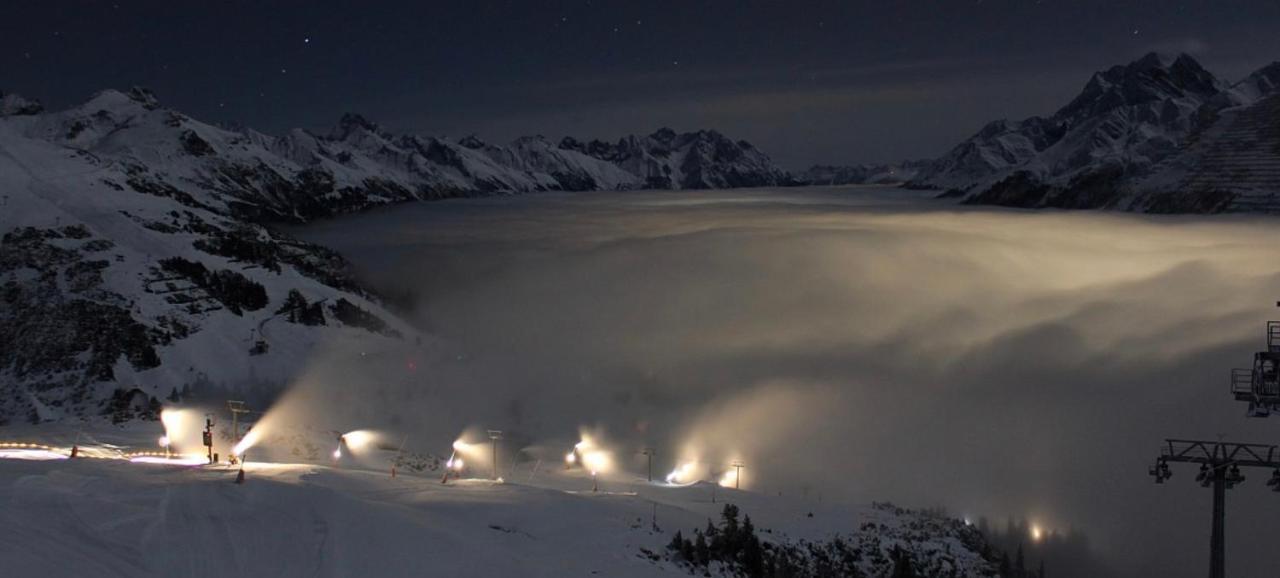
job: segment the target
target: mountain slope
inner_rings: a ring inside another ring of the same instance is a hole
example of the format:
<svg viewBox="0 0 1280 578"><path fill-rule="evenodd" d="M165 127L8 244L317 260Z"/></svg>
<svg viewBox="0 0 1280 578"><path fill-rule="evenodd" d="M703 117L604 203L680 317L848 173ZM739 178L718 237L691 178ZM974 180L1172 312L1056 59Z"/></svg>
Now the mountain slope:
<svg viewBox="0 0 1280 578"><path fill-rule="evenodd" d="M0 96L0 421L54 419L103 413L117 387L144 401L192 386L241 388L260 383L282 385L297 375L317 346L342 341L377 341L413 350L422 338L352 280L346 263L332 251L292 240L269 224L296 223L396 202L461 196L555 190L724 187L789 184L792 178L752 146L709 131L679 134L664 128L648 137L627 137L616 144L523 138L505 147L471 138L458 140L391 134L358 115L346 115L327 135L296 129L279 137L213 126L161 106L148 90L103 91L81 105L53 113L13 93Z"/></svg>
<svg viewBox="0 0 1280 578"><path fill-rule="evenodd" d="M139 389L141 397L163 397L175 389L201 383L226 384L283 383L303 367L308 349L323 341L349 336L394 341L414 333L352 282L341 258L328 250L291 240L260 225L235 218L218 196L193 187L179 188L160 179L178 176L136 163L141 159L110 161L103 157L114 146L110 135L87 128L73 136L88 148L74 148L25 135L55 127L51 118L12 117L0 122L0 192L3 208L0 259L0 421L16 419L45 420L97 414L114 388Z"/></svg>
<svg viewBox="0 0 1280 578"><path fill-rule="evenodd" d="M247 463L245 484L232 484L237 471L224 465L189 467L130 462L122 459L54 459L33 451L37 459L0 459L0 553L12 575L71 576L99 575L216 577L231 574L254 576L420 576L424 575L473 576L636 576L741 576L732 566L715 561L706 567L681 563L667 547L678 531L688 536L720 517L728 500L759 525L755 534L767 549L788 549L792 576L895 576L898 552L921 576L994 577L997 554L976 529L958 520L883 504L851 506L721 488L718 504L707 500L708 485L670 486L624 475L603 476L597 493L585 472L517 463L502 484L483 479L456 479L442 485L435 474L404 472L392 479L380 466L388 456L377 456L377 463ZM113 435L107 453L120 446L119 435ZM64 442L84 441L71 433Z"/></svg>
<svg viewBox="0 0 1280 578"><path fill-rule="evenodd" d="M1272 65L1231 86L1219 80L1186 54L1171 58L1150 53L1137 61L1096 73L1077 97L1049 118L1034 117L1020 122L995 121L923 170L912 185L945 189L950 196L962 196L966 202L1031 207L1102 208L1163 212L1195 212L1251 209L1242 198L1280 189L1280 182L1268 171L1278 152L1266 148L1267 134L1280 122L1264 103L1280 81L1280 67ZM1237 154L1229 143L1244 137L1260 143L1255 149ZM1251 181L1232 178L1241 165L1250 167Z"/></svg>

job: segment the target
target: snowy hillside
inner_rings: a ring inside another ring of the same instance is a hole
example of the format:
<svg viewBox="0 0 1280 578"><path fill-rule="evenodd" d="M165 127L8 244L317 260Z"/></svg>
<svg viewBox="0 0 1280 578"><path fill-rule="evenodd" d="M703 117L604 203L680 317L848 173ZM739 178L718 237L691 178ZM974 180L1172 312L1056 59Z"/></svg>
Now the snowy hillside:
<svg viewBox="0 0 1280 578"><path fill-rule="evenodd" d="M0 557L13 575L84 576L570 576L740 575L749 565L769 571L746 575L829 576L995 576L998 555L975 528L960 520L888 505L844 506L798 496L782 496L718 488L706 483L674 485L619 473L601 477L596 492L586 471L522 461L503 471L507 483L491 483L483 470L443 484L435 471L401 471L393 478L385 467L387 454L366 455L362 461L326 459L293 463L247 462L245 484L233 484L237 469L226 465L180 466L111 458L129 450L131 441L154 439L143 427L79 436L81 454L102 457L65 459L67 448L1 450L0 461ZM678 535L692 537L713 526L716 531L689 558L671 546ZM44 425L37 432L56 445L73 443L72 429L61 440ZM763 557L742 556L739 563L726 557L739 543ZM35 433L11 427L0 429L6 436ZM734 523L727 521L726 503L733 506Z"/></svg>
<svg viewBox="0 0 1280 578"><path fill-rule="evenodd" d="M992 123L920 172L912 185L942 189L971 203L1033 207L1106 208L1159 212L1205 212L1229 210L1269 210L1266 200L1280 191L1280 180L1270 167L1280 164L1280 149L1272 147L1271 135L1280 129L1280 119L1273 114L1267 99L1276 92L1280 68L1272 64L1233 86L1218 79L1185 54L1171 58L1152 53L1129 64L1096 73L1076 98L1050 117ZM1236 144L1242 139L1257 146Z"/></svg>
<svg viewBox="0 0 1280 578"><path fill-rule="evenodd" d="M163 140L168 116L141 100L119 93L105 93L81 109L44 116L11 116L0 121L0 199L3 236L0 240L0 326L0 421L53 419L98 414L114 388L138 389L140 397L165 397L173 388L198 383L282 383L301 367L310 348L320 341L355 335L396 342L415 334L351 281L342 258L327 250L298 242L236 216L237 197L190 184L201 177L200 168Z"/></svg>
<svg viewBox="0 0 1280 578"><path fill-rule="evenodd" d="M523 138L503 148L471 138L458 140L390 134L357 115L347 115L326 135L296 129L280 137L215 127L162 107L148 90L125 91L108 90L71 109L53 112L15 94L0 94L0 279L4 289L0 313L0 422L99 414L115 389L134 390L143 401L198 383L240 388L263 382L280 386L301 368L318 343L371 338L415 349L422 339L356 284L338 254L285 237L268 225L277 222L299 222L390 203L443 197L552 190L727 187L786 184L791 178L750 145L709 131L681 134L667 130L614 143L566 141L556 145L540 137Z"/></svg>

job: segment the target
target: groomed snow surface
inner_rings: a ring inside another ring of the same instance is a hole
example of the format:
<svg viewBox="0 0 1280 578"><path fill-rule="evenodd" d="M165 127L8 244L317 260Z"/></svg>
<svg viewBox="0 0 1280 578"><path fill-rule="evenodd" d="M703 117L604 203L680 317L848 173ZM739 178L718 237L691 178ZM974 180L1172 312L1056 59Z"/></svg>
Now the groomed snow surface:
<svg viewBox="0 0 1280 578"><path fill-rule="evenodd" d="M689 569L666 560L665 547L678 529L686 534L718 517L726 501L737 504L755 523L763 540L825 539L838 532L848 535L868 521L891 529L904 523L891 509L823 504L812 498L774 496L717 487L714 504L711 485L671 486L620 473L600 479L600 491L593 492L589 474L557 464L518 464L502 484L480 479L452 480L445 486L436 475L373 470L372 463L289 464L248 462L245 483L237 486L234 467L166 465L105 458L61 459L72 441L80 441L80 455L117 456L132 451L117 438L154 439L146 425L92 436L61 432L48 448L9 449L0 459L0 563L4 576L158 576L309 576L626 576L689 575ZM43 427L0 428L0 442L29 441L48 429ZM970 553L955 539L945 538L922 546L954 552L959 559ZM8 459L23 454L54 459ZM658 561L646 555L646 550L663 556Z"/></svg>

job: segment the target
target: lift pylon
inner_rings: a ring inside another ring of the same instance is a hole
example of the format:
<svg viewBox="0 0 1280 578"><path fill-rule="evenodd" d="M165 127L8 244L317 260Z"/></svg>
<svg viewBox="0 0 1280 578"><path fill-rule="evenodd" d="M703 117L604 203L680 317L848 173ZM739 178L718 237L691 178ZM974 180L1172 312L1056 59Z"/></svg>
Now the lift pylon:
<svg viewBox="0 0 1280 578"><path fill-rule="evenodd" d="M1244 481L1240 467L1267 468L1273 471L1267 484L1274 491L1280 492L1280 447L1274 445L1168 439L1150 472L1159 485L1173 476L1168 463L1185 463L1200 464L1200 469L1196 479L1202 486L1213 490L1213 505L1210 553L1210 578L1225 578L1225 491Z"/></svg>

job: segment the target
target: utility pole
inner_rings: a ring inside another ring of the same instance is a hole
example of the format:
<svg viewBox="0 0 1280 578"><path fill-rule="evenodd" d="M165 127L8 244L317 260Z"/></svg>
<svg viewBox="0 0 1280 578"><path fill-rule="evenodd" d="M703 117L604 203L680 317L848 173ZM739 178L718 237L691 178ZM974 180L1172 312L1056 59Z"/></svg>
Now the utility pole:
<svg viewBox="0 0 1280 578"><path fill-rule="evenodd" d="M654 449L647 447L640 452L647 457L647 478L649 482L653 482L652 471L652 457L657 454Z"/></svg>
<svg viewBox="0 0 1280 578"><path fill-rule="evenodd" d="M206 426L203 435L203 444L207 448L209 463L212 464L215 462L213 452L213 422L212 413L206 413Z"/></svg>
<svg viewBox="0 0 1280 578"><path fill-rule="evenodd" d="M503 439L503 432L500 430L486 430L491 441L492 457L492 477L495 481L499 478L498 461L498 442Z"/></svg>
<svg viewBox="0 0 1280 578"><path fill-rule="evenodd" d="M740 460L736 460L731 463L731 467L735 467L735 490L740 489L741 469L746 466Z"/></svg>
<svg viewBox="0 0 1280 578"><path fill-rule="evenodd" d="M1210 565L1209 578L1225 578L1225 491L1244 481L1240 467L1272 468L1273 472L1266 484L1274 491L1280 492L1280 447L1273 445L1168 439L1154 465L1148 470L1158 485L1172 477L1168 462L1201 464L1196 479L1202 486L1213 490L1213 510L1211 522Z"/></svg>
<svg viewBox="0 0 1280 578"><path fill-rule="evenodd" d="M240 442L240 435L238 425L239 419L239 415L251 413L246 406L244 401L228 400L227 403L229 411L232 413L233 421L233 430L232 434L233 440L233 447Z"/></svg>

